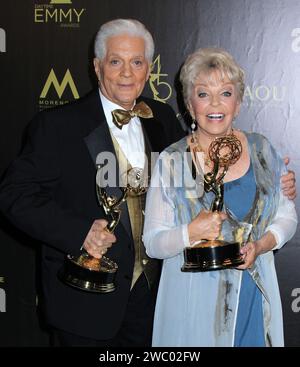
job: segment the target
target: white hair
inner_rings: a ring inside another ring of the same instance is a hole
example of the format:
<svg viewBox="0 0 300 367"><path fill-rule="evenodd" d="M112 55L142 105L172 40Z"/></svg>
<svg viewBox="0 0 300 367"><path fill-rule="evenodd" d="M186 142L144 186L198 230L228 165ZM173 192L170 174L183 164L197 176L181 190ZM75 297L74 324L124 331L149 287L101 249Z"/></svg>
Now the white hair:
<svg viewBox="0 0 300 367"><path fill-rule="evenodd" d="M154 53L154 42L151 34L142 23L136 20L132 19L116 19L103 24L100 28L96 36L94 46L94 51L96 58L102 60L106 56L107 48L107 42L108 38L125 34L132 36L137 37L143 38L145 42L145 56L149 63L149 65L152 61Z"/></svg>

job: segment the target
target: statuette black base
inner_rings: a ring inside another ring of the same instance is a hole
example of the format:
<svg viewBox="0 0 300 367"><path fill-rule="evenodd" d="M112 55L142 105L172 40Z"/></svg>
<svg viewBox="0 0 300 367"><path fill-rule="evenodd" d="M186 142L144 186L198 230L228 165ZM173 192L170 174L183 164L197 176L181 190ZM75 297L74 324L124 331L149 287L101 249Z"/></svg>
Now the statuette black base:
<svg viewBox="0 0 300 367"><path fill-rule="evenodd" d="M195 246L191 247L186 247L184 250L184 263L180 271L187 272L200 272L207 271L218 270L235 267L244 263L244 262L240 253L240 245L238 242L230 243L224 241L218 240L213 240L209 241L205 240Z"/></svg>
<svg viewBox="0 0 300 367"><path fill-rule="evenodd" d="M86 255L80 255L77 259L70 255L67 255L63 266L60 270L58 274L59 279L66 284L81 290L98 293L107 293L112 292L116 289L115 282L116 273L118 268L117 264L105 257L102 257L100 264L102 265L97 268L91 268L82 265L83 261L82 257Z"/></svg>

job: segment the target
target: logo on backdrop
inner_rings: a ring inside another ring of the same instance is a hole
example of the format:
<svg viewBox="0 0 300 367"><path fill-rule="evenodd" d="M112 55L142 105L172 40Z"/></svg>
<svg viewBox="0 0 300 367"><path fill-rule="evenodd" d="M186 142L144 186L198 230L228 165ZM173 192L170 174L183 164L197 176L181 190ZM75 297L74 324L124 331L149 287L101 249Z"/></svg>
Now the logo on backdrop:
<svg viewBox="0 0 300 367"><path fill-rule="evenodd" d="M152 70L150 74L149 81L149 83L153 96L154 99L165 103L172 95L172 87L167 82L163 81L161 81L161 78L165 78L169 75L161 72L161 68L160 55L158 55L154 61L152 65Z"/></svg>
<svg viewBox="0 0 300 367"><path fill-rule="evenodd" d="M61 82L59 82L57 77L53 68L52 68L50 72L44 85L40 95L39 104L40 110L57 106L65 104L74 99L78 99L79 97L78 91L70 71L71 70L67 69L63 77ZM62 96L70 96L69 100L65 97Z"/></svg>
<svg viewBox="0 0 300 367"><path fill-rule="evenodd" d="M72 1L70 0L51 0L50 4L72 4Z"/></svg>
<svg viewBox="0 0 300 367"><path fill-rule="evenodd" d="M4 282L4 277L0 277L0 312L6 312L6 293L4 289L3 290L2 285Z"/></svg>
<svg viewBox="0 0 300 367"><path fill-rule="evenodd" d="M294 28L291 33L291 37L295 38L294 39L292 42L291 47L292 51L296 53L300 52L300 28Z"/></svg>
<svg viewBox="0 0 300 367"><path fill-rule="evenodd" d="M71 0L52 0L45 4L35 4L34 11L34 23L46 23L59 25L60 27L77 28L79 27L83 16L86 11L86 8L82 8L70 7L70 5L73 5Z"/></svg>
<svg viewBox="0 0 300 367"><path fill-rule="evenodd" d="M5 51L6 53L6 34L4 29L0 28L0 52L4 53Z"/></svg>
<svg viewBox="0 0 300 367"><path fill-rule="evenodd" d="M279 103L285 100L286 93L286 89L287 90L285 86L274 86L262 85L258 85L256 86L246 86L244 96L244 103L248 106L255 104L270 102Z"/></svg>

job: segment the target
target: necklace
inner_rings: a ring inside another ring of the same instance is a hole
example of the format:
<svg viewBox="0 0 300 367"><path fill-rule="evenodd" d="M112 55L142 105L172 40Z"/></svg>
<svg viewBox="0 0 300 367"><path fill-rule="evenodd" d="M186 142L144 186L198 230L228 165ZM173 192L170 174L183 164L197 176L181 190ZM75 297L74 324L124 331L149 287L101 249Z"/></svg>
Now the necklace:
<svg viewBox="0 0 300 367"><path fill-rule="evenodd" d="M212 162L209 155L207 151L204 150L200 144L200 143L197 142L195 146L191 148L193 152L195 157L197 156L197 153L203 153L204 160L204 164L209 167L211 166Z"/></svg>
<svg viewBox="0 0 300 367"><path fill-rule="evenodd" d="M191 150L193 153L194 159L198 158L197 157L197 153L203 153L205 166L211 168L214 164L215 159L211 158L214 156L215 145L216 147L217 145L219 150L222 147L230 145L232 141L234 142L238 141L239 142L239 146L237 150L240 151L238 155L240 156L241 152L241 144L237 138L234 134L234 130L232 128L230 132L230 133L224 136L219 137L215 137L210 144L207 150L203 149L203 148L200 143L197 136L193 133L191 139ZM219 141L222 141L221 147ZM226 154L224 158L225 160L227 155Z"/></svg>
<svg viewBox="0 0 300 367"><path fill-rule="evenodd" d="M234 135L233 130L227 135L214 138L210 144L206 153L195 136L192 136L188 149L192 156L192 175L195 180L198 172L204 172L204 168L206 165L211 170L204 175L204 187L206 192L211 191L213 187L211 183L215 186L216 183L222 183L225 176L230 166L236 163L242 155L242 145L240 140ZM204 155L204 159L199 157L198 153L202 153Z"/></svg>

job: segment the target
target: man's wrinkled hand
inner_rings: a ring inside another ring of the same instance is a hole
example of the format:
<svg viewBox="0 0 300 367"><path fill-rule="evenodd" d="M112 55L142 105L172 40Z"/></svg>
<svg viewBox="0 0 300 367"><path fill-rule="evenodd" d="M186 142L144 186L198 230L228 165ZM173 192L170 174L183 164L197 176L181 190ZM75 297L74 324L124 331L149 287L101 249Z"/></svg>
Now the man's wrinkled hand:
<svg viewBox="0 0 300 367"><path fill-rule="evenodd" d="M108 248L112 247L112 244L116 242L116 238L113 233L109 233L106 229L108 222L102 219L99 219L94 221L87 235L83 244L83 248L92 256L99 259L106 253Z"/></svg>

